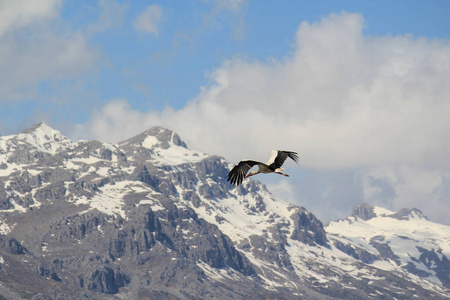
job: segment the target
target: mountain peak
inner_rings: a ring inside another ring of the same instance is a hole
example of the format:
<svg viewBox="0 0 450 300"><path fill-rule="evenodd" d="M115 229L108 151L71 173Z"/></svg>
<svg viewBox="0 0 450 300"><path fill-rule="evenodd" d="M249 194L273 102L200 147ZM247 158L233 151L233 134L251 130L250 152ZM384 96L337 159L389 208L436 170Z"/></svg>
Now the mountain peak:
<svg viewBox="0 0 450 300"><path fill-rule="evenodd" d="M209 157L207 154L187 148L186 144L182 141L178 134L164 127L157 126L149 129L133 137L118 144L118 148L127 155L138 161L152 160L154 163L162 165L176 165L197 162L206 158Z"/></svg>
<svg viewBox="0 0 450 300"><path fill-rule="evenodd" d="M28 134L39 130L48 131L53 131L60 132L58 131L57 131L52 128L45 123L43 122L39 122L22 131L22 133L24 133Z"/></svg>
<svg viewBox="0 0 450 300"><path fill-rule="evenodd" d="M46 139L50 139L57 140L68 139L59 131L54 129L45 123L41 122L36 124L35 124L28 128L24 130L23 130L21 134L32 135L38 137L45 137Z"/></svg>
<svg viewBox="0 0 450 300"><path fill-rule="evenodd" d="M38 150L43 152L54 153L62 146L66 146L72 142L68 138L61 134L61 132L56 130L44 123L38 123L26 129L15 137L25 142Z"/></svg>
<svg viewBox="0 0 450 300"><path fill-rule="evenodd" d="M155 146L158 146L158 148L166 149L173 145L182 147L187 149L187 146L181 139L178 134L166 128L159 126L155 126L127 140L123 141L118 144L121 146L141 146L146 148L151 149Z"/></svg>
<svg viewBox="0 0 450 300"><path fill-rule="evenodd" d="M147 136L152 136L156 138L160 143L162 148L164 149L168 148L170 144L172 144L176 146L180 146L184 148L187 148L187 146L181 139L178 134L166 128L158 126L156 126L149 129L143 133L143 134Z"/></svg>
<svg viewBox="0 0 450 300"><path fill-rule="evenodd" d="M418 219L426 219L427 221L427 218L419 209L415 208L410 209L408 208L403 208L398 212L394 214L388 216L399 220L403 220Z"/></svg>

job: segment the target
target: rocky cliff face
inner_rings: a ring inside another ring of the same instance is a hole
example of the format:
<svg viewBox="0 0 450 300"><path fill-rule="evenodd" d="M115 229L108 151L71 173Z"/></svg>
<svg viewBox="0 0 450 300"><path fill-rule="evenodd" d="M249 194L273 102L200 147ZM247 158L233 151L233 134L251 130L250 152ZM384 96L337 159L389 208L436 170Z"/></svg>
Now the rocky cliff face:
<svg viewBox="0 0 450 300"><path fill-rule="evenodd" d="M430 249L427 237L421 236L422 244L407 262L389 237L379 228L378 234L359 233L364 242L357 240L358 227L348 227L349 232L340 231L346 223L367 226L366 222L377 220L382 215L369 206L355 208L354 216L339 225L324 226L316 217L305 209L276 199L257 181L249 180L239 187L232 187L225 182L231 166L222 158L189 149L177 134L161 127L155 127L116 145L93 141L73 142L45 124L38 124L17 135L0 137L0 295L7 299L212 299L333 299L390 298L407 299L415 296L445 299L448 292L449 250L444 241ZM429 222L414 209L385 216L396 222L420 220ZM418 236L408 236L402 231L401 241L418 240ZM449 228L442 225L441 234L448 237Z"/></svg>

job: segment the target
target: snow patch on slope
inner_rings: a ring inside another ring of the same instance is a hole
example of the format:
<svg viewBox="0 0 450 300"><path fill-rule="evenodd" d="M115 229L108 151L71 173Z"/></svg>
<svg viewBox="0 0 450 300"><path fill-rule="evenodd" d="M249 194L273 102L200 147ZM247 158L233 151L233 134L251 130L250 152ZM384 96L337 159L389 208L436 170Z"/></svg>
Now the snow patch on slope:
<svg viewBox="0 0 450 300"><path fill-rule="evenodd" d="M142 144L142 146L148 148L148 149L152 149L155 146L159 144L159 143L158 139L154 136L147 136L144 140Z"/></svg>
<svg viewBox="0 0 450 300"><path fill-rule="evenodd" d="M153 197L157 194L151 189L143 183L138 183L134 181L123 181L112 184L108 184L99 188L99 191L89 198L85 196L76 199L75 204L80 205L86 204L91 207L86 212L95 209L109 215L119 215L126 219L126 213L124 209L124 205L125 197L128 196L139 193L144 194L139 198L144 198L136 205L151 205L153 210L155 211L163 209L158 200Z"/></svg>
<svg viewBox="0 0 450 300"><path fill-rule="evenodd" d="M382 217L395 214L396 213L385 208L377 206L374 206L373 209L374 212L377 217Z"/></svg>
<svg viewBox="0 0 450 300"><path fill-rule="evenodd" d="M3 162L4 164L4 169L0 168L0 177L5 177L10 175L13 173L22 169L20 165L13 163L6 163L6 159L7 159L5 155L0 155L0 166Z"/></svg>
<svg viewBox="0 0 450 300"><path fill-rule="evenodd" d="M170 147L166 148L168 149L156 148L154 151L155 156L152 157L158 164L163 165L168 165L172 166L177 165L189 163L194 163L202 160L209 157L207 154L197 151L185 148L181 146L176 145L170 142Z"/></svg>
<svg viewBox="0 0 450 300"><path fill-rule="evenodd" d="M13 227L10 226L6 223L0 218L0 235L6 235L10 233Z"/></svg>

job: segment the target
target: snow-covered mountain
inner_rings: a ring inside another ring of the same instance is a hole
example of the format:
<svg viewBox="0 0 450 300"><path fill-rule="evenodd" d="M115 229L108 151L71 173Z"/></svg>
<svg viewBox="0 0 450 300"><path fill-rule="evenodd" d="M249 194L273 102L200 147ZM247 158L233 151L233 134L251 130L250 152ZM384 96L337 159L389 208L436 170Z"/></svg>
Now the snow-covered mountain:
<svg viewBox="0 0 450 300"><path fill-rule="evenodd" d="M391 212L379 207L364 205L356 206L351 217L324 226L316 217L305 209L277 199L258 181L247 180L239 188L226 184L227 174L231 166L225 159L189 149L176 133L161 127L154 127L130 139L114 145L97 141L72 141L45 124L38 124L16 135L0 137L0 296L9 299L310 299L449 299L450 227L430 222L416 209Z"/></svg>
<svg viewBox="0 0 450 300"><path fill-rule="evenodd" d="M351 216L335 222L331 222L326 228L329 238L337 247L353 256L381 269L388 271L411 273L435 283L450 287L450 280L449 276L450 268L450 227L429 221L419 209L403 209L396 213L380 207L363 204L355 207ZM365 258L359 252L363 249L367 254Z"/></svg>

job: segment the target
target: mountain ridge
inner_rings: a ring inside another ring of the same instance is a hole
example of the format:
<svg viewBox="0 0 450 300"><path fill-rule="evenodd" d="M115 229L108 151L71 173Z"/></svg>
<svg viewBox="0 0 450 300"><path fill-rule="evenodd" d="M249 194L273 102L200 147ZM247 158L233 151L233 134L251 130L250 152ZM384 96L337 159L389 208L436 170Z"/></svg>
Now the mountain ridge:
<svg viewBox="0 0 450 300"><path fill-rule="evenodd" d="M162 127L154 127L120 143L112 144L96 141L70 141L59 132L44 124L38 124L19 134L0 138L0 295L15 295L18 299L27 298L64 299L71 297L90 299L150 298L167 299L196 299L201 298L244 299L249 297L283 299L358 299L362 297L370 299L421 297L430 296L444 300L449 291L447 259L450 255L444 241L432 241L449 235L449 227L430 222L416 209L394 212L366 205L354 209L354 216L325 225L305 208L276 199L259 181L249 180L236 188L225 183L231 165L222 157L209 155L189 148L176 133ZM443 231L429 238L403 229L396 235L380 225L380 220L394 222L424 225ZM396 248L391 245L409 246ZM420 237L423 243L415 242ZM385 235L375 234L377 230Z"/></svg>
<svg viewBox="0 0 450 300"><path fill-rule="evenodd" d="M450 253L450 239L446 234L448 226L429 221L418 208L402 209L398 212L393 212L381 207L363 204L355 206L351 216L340 220L329 223L326 229L328 234L341 241L345 232L345 239L354 248L363 246L366 250L371 248L379 255L372 256L373 262L387 260L392 262L380 267L391 271L395 264L412 273L449 286L449 269L450 263L445 253ZM396 248L404 251L392 251Z"/></svg>

